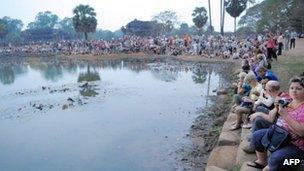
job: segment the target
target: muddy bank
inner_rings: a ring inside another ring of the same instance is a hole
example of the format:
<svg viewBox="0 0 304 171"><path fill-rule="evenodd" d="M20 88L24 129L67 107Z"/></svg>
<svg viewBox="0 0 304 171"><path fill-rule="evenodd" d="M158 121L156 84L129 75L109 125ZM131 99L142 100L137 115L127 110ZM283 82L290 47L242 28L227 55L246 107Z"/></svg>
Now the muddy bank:
<svg viewBox="0 0 304 171"><path fill-rule="evenodd" d="M76 55L59 55L39 54L40 55L34 54L29 54L25 55L19 54L15 54L8 56L0 56L0 58L33 58L31 59L40 58L45 58L65 60L69 59L70 60L88 60L92 61L101 60L135 60L133 59L142 60L152 59L150 60L159 59L167 59L169 58L175 60L190 61L197 62L201 61L202 62L236 62L239 60L228 59L224 59L216 57L214 58L208 58L197 55L185 55L187 54L175 56L169 55L168 55L147 54L140 52L136 53L124 53L114 54L94 55L90 54Z"/></svg>
<svg viewBox="0 0 304 171"><path fill-rule="evenodd" d="M209 97L212 103L212 105L206 108L200 108L197 112L199 115L192 124L186 137L191 140L192 144L191 146L181 148L177 152L180 157L178 160L181 161L183 170L205 170L209 156L213 148L216 147L218 138L223 125L226 120L229 113L232 102L233 89L230 86L235 79L233 75L236 69L236 65L232 65L232 67L223 66L226 76L225 85L218 90L212 90L217 92L218 96Z"/></svg>

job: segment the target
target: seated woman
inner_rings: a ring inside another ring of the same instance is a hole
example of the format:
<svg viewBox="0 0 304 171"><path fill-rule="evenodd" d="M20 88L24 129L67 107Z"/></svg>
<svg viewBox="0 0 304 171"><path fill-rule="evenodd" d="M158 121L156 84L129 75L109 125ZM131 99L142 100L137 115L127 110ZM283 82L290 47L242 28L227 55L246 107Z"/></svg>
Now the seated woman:
<svg viewBox="0 0 304 171"><path fill-rule="evenodd" d="M242 62L242 71L246 73L248 73L250 70L249 60L248 59L244 59Z"/></svg>
<svg viewBox="0 0 304 171"><path fill-rule="evenodd" d="M271 91L279 91L273 88L277 88L279 89L279 83L276 81L270 81L266 78L261 80L261 84L263 88L257 101L255 101L253 109L253 111L258 112L262 112L268 114L270 110L272 110L274 107L274 101L275 99L270 95L271 93ZM269 84L267 83L269 82ZM277 84L278 86L276 86ZM268 87L267 85L268 84Z"/></svg>
<svg viewBox="0 0 304 171"><path fill-rule="evenodd" d="M280 148L275 151L270 155L267 164L267 153L266 149L262 144L262 137L266 134L268 129L262 129L255 132L254 133L252 138L251 145L256 150L257 160L246 165L257 168L263 168L264 171L268 170L272 171L283 170L288 170L295 169L290 166L284 164L285 159L298 159L303 162L304 158L304 77L297 77L290 80L289 94L292 99L291 103L286 107L281 104L273 110L277 110L273 113L271 111L269 115L278 115L278 118L276 124L284 129L289 132L291 138L290 143ZM304 167L303 165L299 164L295 167Z"/></svg>
<svg viewBox="0 0 304 171"><path fill-rule="evenodd" d="M240 105L241 105L242 99L242 97L250 95L249 94L251 89L250 85L244 82L244 78L245 78L247 74L245 72L241 72L238 76L239 78L239 82L234 84L235 88L235 94L233 98L234 100L234 106L233 104L232 108L234 111L236 107Z"/></svg>
<svg viewBox="0 0 304 171"><path fill-rule="evenodd" d="M265 90L266 96L268 97L262 105L258 106L258 104L264 101L259 98L255 103L254 107L255 113L249 116L252 123L252 127L251 131L253 135L253 133L258 130L268 128L271 126L274 119L275 113L273 113L277 111L274 111L275 109L270 110L270 107L274 106L273 104L275 99L277 99L281 98L280 87L279 83L280 82L271 80L266 83ZM249 153L255 153L255 149L251 146L247 145L242 148L244 152ZM252 138L252 134L248 137L248 142ZM264 81L265 80L262 80L262 86ZM261 97L263 91L260 96Z"/></svg>
<svg viewBox="0 0 304 171"><path fill-rule="evenodd" d="M268 83L268 79L266 78L261 80L261 84L263 88L261 92L259 97L258 98L254 103L252 111L261 113L268 114L270 110L272 110L274 107L274 101L275 99L271 96L269 91L266 91L266 89L269 89L270 85L268 85L268 88L266 88L266 84ZM248 129L250 129L252 126L251 122L243 126L243 128ZM272 82L271 80L270 82Z"/></svg>
<svg viewBox="0 0 304 171"><path fill-rule="evenodd" d="M249 96L244 96L242 99L242 103L241 105L236 107L235 110L236 115L237 115L236 119L236 123L229 129L232 130L240 129L242 120L242 115L252 113L252 110L254 102L257 100L262 90L262 85L258 83L255 77L255 74L251 72L247 74L244 80L247 83L251 86L251 90L250 91ZM246 120L245 121L246 123Z"/></svg>

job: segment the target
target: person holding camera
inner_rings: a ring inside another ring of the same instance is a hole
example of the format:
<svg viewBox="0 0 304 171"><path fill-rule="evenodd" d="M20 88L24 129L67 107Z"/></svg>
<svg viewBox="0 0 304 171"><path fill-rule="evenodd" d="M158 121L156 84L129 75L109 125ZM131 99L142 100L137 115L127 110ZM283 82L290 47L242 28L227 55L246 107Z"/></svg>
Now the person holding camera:
<svg viewBox="0 0 304 171"><path fill-rule="evenodd" d="M262 129L254 132L251 142L251 146L254 147L257 156L257 160L246 164L252 167L263 169L264 171L268 170L273 171L284 170L288 170L295 169L287 165L283 165L284 159L295 159L304 160L304 77L296 77L290 80L289 94L292 100L289 104L288 100L281 99L276 102L277 106L268 114L276 119L275 126L280 128L281 131L284 130L284 136L287 132L287 136L282 137L278 134L269 135L268 132L271 129ZM271 139L274 143L279 142L281 137L284 142L277 145L275 149L265 145L265 139ZM268 162L267 161L267 150L272 152L269 157ZM294 167L304 167L299 164Z"/></svg>
<svg viewBox="0 0 304 171"><path fill-rule="evenodd" d="M272 123L276 114L276 112L274 108L274 103L275 99L277 99L281 98L280 87L279 83L280 82L271 80L266 83L265 87L265 91L262 92L260 97L259 98L255 103L253 109L255 113L249 116L250 119L252 123L252 127L251 131L252 135L255 131L262 129L269 128L272 124ZM242 148L244 152L249 153L247 154L255 153L254 149L251 145L247 145ZM247 138L249 142L250 141L252 137L250 136ZM264 92L265 94L266 98L262 97L261 97ZM266 82L264 78L262 81L262 86L264 81L265 82Z"/></svg>
<svg viewBox="0 0 304 171"><path fill-rule="evenodd" d="M269 127L274 120L275 115L276 111L277 113L276 108L270 107L273 105L276 98L277 100L281 98L280 87L279 82L277 81L271 80L266 83L265 90L268 96L268 98L266 99L260 99L254 104L257 106L259 106L259 104L263 103L265 104L261 106L263 107L255 107L259 109L255 110L258 111L250 116L249 116L251 121L255 121L254 122L253 132L260 129L267 128ZM260 121L262 122L264 123L260 123ZM268 114L270 113L271 115ZM256 126L257 128L254 127Z"/></svg>

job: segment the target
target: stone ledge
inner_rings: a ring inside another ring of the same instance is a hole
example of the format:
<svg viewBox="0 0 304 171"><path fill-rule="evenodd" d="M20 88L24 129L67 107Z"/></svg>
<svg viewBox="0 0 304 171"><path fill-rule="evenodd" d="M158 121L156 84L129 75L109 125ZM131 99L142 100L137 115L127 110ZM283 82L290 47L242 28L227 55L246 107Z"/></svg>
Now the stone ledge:
<svg viewBox="0 0 304 171"><path fill-rule="evenodd" d="M224 124L222 130L222 132L233 132L231 131L229 130L232 125L232 123L236 121L236 115L234 113L230 113L227 118L227 119ZM238 132L236 131L235 131L234 132Z"/></svg>
<svg viewBox="0 0 304 171"><path fill-rule="evenodd" d="M206 167L205 171L227 171L227 170L214 166L210 166Z"/></svg>
<svg viewBox="0 0 304 171"><path fill-rule="evenodd" d="M236 160L237 150L237 146L221 146L213 149L210 155L207 163L207 167L210 166L215 166L224 169L228 170L232 170L234 167Z"/></svg>
<svg viewBox="0 0 304 171"><path fill-rule="evenodd" d="M238 149L236 161L236 165L241 165L242 163L255 160L256 156L255 154L248 154L243 151L242 148L250 144L247 140L247 138L251 133L250 129L243 129L242 127L241 131L242 129L241 136L241 142Z"/></svg>
<svg viewBox="0 0 304 171"><path fill-rule="evenodd" d="M221 133L218 140L218 146L234 146L239 144L240 143L240 139L238 135L234 132L231 131L227 132L224 131L222 132Z"/></svg>
<svg viewBox="0 0 304 171"><path fill-rule="evenodd" d="M243 163L240 169L240 171L261 171L261 169L254 168L249 166L248 167L246 162L244 163Z"/></svg>

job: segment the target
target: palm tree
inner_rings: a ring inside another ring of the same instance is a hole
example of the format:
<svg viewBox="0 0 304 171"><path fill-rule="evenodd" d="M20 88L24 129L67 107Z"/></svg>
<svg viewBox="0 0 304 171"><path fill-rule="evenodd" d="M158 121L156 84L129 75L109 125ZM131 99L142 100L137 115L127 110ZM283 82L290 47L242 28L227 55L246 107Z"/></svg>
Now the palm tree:
<svg viewBox="0 0 304 171"><path fill-rule="evenodd" d="M7 26L6 22L2 19L0 19L0 40L3 36L3 39L8 32L7 27Z"/></svg>
<svg viewBox="0 0 304 171"><path fill-rule="evenodd" d="M232 17L234 17L234 33L236 33L236 18L239 17L242 12L246 9L247 5L247 0L228 0L227 3L227 5L226 10L228 14Z"/></svg>
<svg viewBox="0 0 304 171"><path fill-rule="evenodd" d="M213 33L213 29L211 15L211 7L210 0L208 0L208 6L209 12L210 26L211 33Z"/></svg>
<svg viewBox="0 0 304 171"><path fill-rule="evenodd" d="M97 22L96 18L96 13L95 13L93 8L88 5L84 5L80 4L75 8L73 10L73 15L74 13L73 19L73 23L74 29L78 32L84 33L85 37L86 41L88 37L88 33L97 31L96 30Z"/></svg>
<svg viewBox="0 0 304 171"><path fill-rule="evenodd" d="M220 29L221 35L224 35L224 27L225 15L225 11L227 3L227 0L220 0Z"/></svg>
<svg viewBox="0 0 304 171"><path fill-rule="evenodd" d="M200 33L201 33L201 29L206 23L208 19L207 14L207 12L205 8L203 7L196 7L193 12L192 17L193 15L193 21L196 27L198 28L199 32Z"/></svg>

